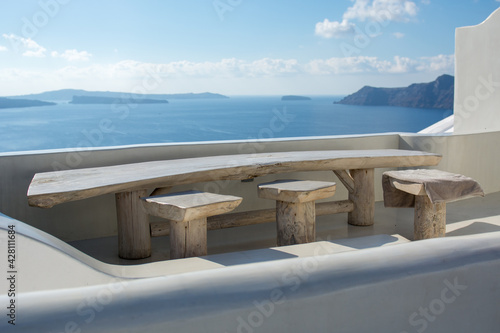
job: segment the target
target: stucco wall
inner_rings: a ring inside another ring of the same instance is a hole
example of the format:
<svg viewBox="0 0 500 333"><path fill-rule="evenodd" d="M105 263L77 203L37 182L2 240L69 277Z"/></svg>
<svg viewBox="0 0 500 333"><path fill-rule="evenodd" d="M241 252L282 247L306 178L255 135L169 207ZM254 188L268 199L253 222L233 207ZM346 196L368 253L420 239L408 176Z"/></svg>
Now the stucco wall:
<svg viewBox="0 0 500 333"><path fill-rule="evenodd" d="M498 177L498 165L500 165L500 157L498 145L500 141L500 132L490 132L488 133L480 133L460 135L451 135L445 136L437 135L433 136L417 135L401 135L401 140L400 149L411 149L432 152L442 154L443 158L437 168L443 170L466 175L475 179L481 184L486 193L496 192L500 191L500 177Z"/></svg>
<svg viewBox="0 0 500 333"><path fill-rule="evenodd" d="M454 105L455 123L454 130L458 134L496 131L500 130L500 33L500 9L497 9L489 18L477 26L456 28L456 41L455 100Z"/></svg>

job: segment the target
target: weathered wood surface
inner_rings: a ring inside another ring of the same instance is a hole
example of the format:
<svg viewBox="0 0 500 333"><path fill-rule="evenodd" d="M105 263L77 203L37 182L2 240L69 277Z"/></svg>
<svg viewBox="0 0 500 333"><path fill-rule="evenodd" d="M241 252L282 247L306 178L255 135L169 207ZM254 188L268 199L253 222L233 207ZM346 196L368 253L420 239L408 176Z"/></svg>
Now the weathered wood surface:
<svg viewBox="0 0 500 333"><path fill-rule="evenodd" d="M400 180L392 178L391 177L390 182L393 187L397 189L417 196L422 195L427 195L423 184L411 182L407 182Z"/></svg>
<svg viewBox="0 0 500 333"><path fill-rule="evenodd" d="M146 190L118 193L115 195L116 201L116 209L117 213L119 256L125 259L137 259L146 258L151 255L151 242L149 218L143 207L141 197L148 195Z"/></svg>
<svg viewBox="0 0 500 333"><path fill-rule="evenodd" d="M354 190L354 181L348 170L334 170L334 172L335 174L342 183L345 186L349 193L352 193Z"/></svg>
<svg viewBox="0 0 500 333"><path fill-rule="evenodd" d="M31 206L49 208L61 203L83 199L104 194L143 189L164 187L208 181L248 179L269 174L300 171L345 170L372 168L426 166L437 165L441 159L441 155L416 151L389 149L380 150L343 150L286 152L232 155L156 161L112 166L39 173L34 176L28 191L28 201Z"/></svg>
<svg viewBox="0 0 500 333"><path fill-rule="evenodd" d="M446 233L446 203L442 202L433 204L427 195L419 195L415 197L414 224L414 240L418 240L441 237L444 237Z"/></svg>
<svg viewBox="0 0 500 333"><path fill-rule="evenodd" d="M207 255L207 218L202 218L184 222L170 221L171 228L170 243L170 259L175 259Z"/></svg>
<svg viewBox="0 0 500 333"><path fill-rule="evenodd" d="M315 241L315 211L314 202L299 203L276 201L277 240L277 245L282 246L307 243Z"/></svg>
<svg viewBox="0 0 500 333"><path fill-rule="evenodd" d="M243 198L234 196L217 194L195 191L182 192L165 195L144 198L143 203L144 207L148 214L179 222L183 222L221 214L228 212L236 208L241 202Z"/></svg>
<svg viewBox="0 0 500 333"><path fill-rule="evenodd" d="M230 211L237 207L241 202L243 198L232 196L196 191L186 191L165 195L143 198L143 205L145 210L148 214L164 218L169 220L170 228L170 258L174 259L198 256L203 256L207 254L207 217L222 214Z"/></svg>
<svg viewBox="0 0 500 333"><path fill-rule="evenodd" d="M349 200L353 201L354 205L354 210L348 214L348 223L352 225L361 226L368 226L374 224L375 197L374 182L374 169L357 169L350 171L354 185L353 191L349 193Z"/></svg>
<svg viewBox="0 0 500 333"><path fill-rule="evenodd" d="M293 203L303 203L331 197L335 194L336 186L334 182L315 181L303 180L281 180L258 185L258 194L260 198L283 201Z"/></svg>
<svg viewBox="0 0 500 333"><path fill-rule="evenodd" d="M276 200L277 243L278 246L292 245L306 243L315 241L316 233L315 221L316 223L315 200L331 197L335 194L336 184L331 182L300 180L280 180L272 182L258 185L258 195L260 198Z"/></svg>
<svg viewBox="0 0 500 333"><path fill-rule="evenodd" d="M276 222L276 210L272 208L270 209L256 210L252 211L233 213L209 217L207 227L208 230L215 230L252 225L257 224ZM342 213L348 213L354 209L354 206L352 202L348 200L344 200L340 201L326 202L320 203L316 203L316 216L328 215ZM164 221L151 223L151 237L167 236L170 232L169 222L165 222Z"/></svg>

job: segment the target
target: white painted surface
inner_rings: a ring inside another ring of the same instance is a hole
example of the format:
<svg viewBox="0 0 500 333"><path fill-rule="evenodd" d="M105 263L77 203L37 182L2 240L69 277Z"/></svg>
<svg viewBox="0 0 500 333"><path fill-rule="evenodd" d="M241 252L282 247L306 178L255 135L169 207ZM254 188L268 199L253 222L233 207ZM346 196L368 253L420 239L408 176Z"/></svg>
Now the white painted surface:
<svg viewBox="0 0 500 333"><path fill-rule="evenodd" d="M458 134L500 131L500 32L500 9L498 9L483 22L476 26L456 28L456 46L455 57L456 57L454 110L455 118L454 132Z"/></svg>
<svg viewBox="0 0 500 333"><path fill-rule="evenodd" d="M496 332L500 323L500 232L469 236L427 240L377 248L328 254L322 243L308 244L310 253L323 255L296 257L291 256L262 261L250 258L248 264L217 263L220 268L141 279L116 281L83 287L20 293L17 297L19 315L15 329L24 332L198 332L397 332ZM47 263L36 276L41 279L55 264L48 258ZM0 325L2 333L11 326L3 319ZM0 298L0 303L5 304L10 300L4 293ZM261 257L270 254L269 250L256 255Z"/></svg>
<svg viewBox="0 0 500 333"><path fill-rule="evenodd" d="M418 132L420 134L434 134L453 133L454 131L454 115L452 115Z"/></svg>
<svg viewBox="0 0 500 333"><path fill-rule="evenodd" d="M199 257L161 261L152 263L132 265L119 265L107 264L87 255L64 242L46 233L19 221L0 214L0 238L2 246L8 235L8 226L13 224L16 235L16 251L18 255L16 259L20 278L17 288L18 293L26 293L101 285L125 282L140 279L191 273L223 268L228 266L243 265L256 262L312 257L322 255L352 251L362 248L371 248L395 245L410 242L405 238L399 235L376 235L340 240L333 242L323 241L312 244L298 245L229 253ZM9 288L4 280L0 280L0 295ZM0 253L5 254L4 248Z"/></svg>

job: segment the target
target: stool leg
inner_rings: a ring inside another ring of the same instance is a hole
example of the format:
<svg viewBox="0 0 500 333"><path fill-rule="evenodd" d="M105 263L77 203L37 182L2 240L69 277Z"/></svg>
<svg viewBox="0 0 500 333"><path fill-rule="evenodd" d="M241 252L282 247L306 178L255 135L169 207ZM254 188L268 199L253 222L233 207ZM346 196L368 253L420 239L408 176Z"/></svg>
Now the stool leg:
<svg viewBox="0 0 500 333"><path fill-rule="evenodd" d="M207 218L201 218L199 219L183 222L170 221L170 258L175 259L199 256L203 256L207 254Z"/></svg>
<svg viewBox="0 0 500 333"><path fill-rule="evenodd" d="M429 239L429 238L444 237L446 232L446 203L439 203L433 204L430 200L427 195L420 195L415 197L414 224L414 240Z"/></svg>
<svg viewBox="0 0 500 333"><path fill-rule="evenodd" d="M292 203L280 201L276 201L277 240L277 245L281 246L306 243L315 241L315 206L314 202L300 203Z"/></svg>

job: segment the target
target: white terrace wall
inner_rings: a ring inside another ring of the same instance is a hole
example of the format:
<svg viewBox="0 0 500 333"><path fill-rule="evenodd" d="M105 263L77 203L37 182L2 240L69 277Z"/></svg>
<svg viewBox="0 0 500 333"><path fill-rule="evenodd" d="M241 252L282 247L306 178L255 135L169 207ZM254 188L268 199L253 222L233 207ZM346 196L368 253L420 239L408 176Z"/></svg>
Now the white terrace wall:
<svg viewBox="0 0 500 333"><path fill-rule="evenodd" d="M482 23L476 26L456 28L456 44L455 96L454 109L455 119L454 130L456 134L500 131L500 9L498 9Z"/></svg>

